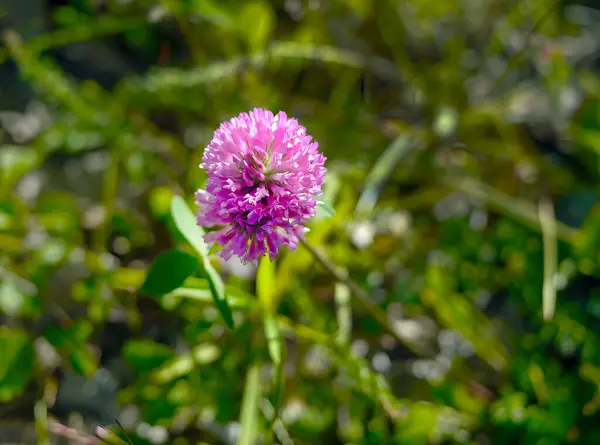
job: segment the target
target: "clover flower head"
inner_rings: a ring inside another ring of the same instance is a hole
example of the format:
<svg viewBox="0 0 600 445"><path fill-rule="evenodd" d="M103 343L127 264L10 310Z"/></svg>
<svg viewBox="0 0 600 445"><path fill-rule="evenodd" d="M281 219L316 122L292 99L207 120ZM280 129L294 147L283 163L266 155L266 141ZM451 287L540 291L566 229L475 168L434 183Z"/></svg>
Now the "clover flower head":
<svg viewBox="0 0 600 445"><path fill-rule="evenodd" d="M282 111L276 114L264 109L255 109L248 113L243 113L221 124L204 153L200 167L208 173L206 188L196 191L196 202L199 207L197 214L199 226L220 228L205 234L205 240L223 245L220 255L226 259L236 254L244 263L256 260L268 252L271 260L275 258L282 245L294 251L305 230L305 224L316 212L317 201L315 197L321 194L326 169L324 165L326 159L318 150L318 145L295 118L290 118Z"/></svg>

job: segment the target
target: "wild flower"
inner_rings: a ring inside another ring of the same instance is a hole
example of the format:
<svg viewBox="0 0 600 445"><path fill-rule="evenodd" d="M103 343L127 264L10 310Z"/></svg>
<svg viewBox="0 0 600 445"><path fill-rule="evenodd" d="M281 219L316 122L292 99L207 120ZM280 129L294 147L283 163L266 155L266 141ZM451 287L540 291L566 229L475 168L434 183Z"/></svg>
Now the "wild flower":
<svg viewBox="0 0 600 445"><path fill-rule="evenodd" d="M282 245L294 251L305 230L305 224L316 212L317 196L321 194L326 169L324 165L326 159L318 150L318 145L295 118L290 118L282 111L276 114L264 109L255 109L248 113L243 113L221 124L215 132L212 140L205 150L200 168L205 169L208 174L206 188L196 191L198 225L220 228L206 234L205 241L217 243L223 247L219 254L226 259L234 255L238 256L244 263L255 260L267 253L272 261L277 255Z"/></svg>

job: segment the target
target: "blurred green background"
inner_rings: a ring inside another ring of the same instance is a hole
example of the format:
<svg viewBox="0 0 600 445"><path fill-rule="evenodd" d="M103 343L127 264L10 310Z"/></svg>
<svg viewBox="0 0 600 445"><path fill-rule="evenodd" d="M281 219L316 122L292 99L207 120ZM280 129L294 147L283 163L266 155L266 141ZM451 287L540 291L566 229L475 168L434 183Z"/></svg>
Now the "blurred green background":
<svg viewBox="0 0 600 445"><path fill-rule="evenodd" d="M69 443L48 431L56 421L86 433L96 424L107 425L136 444L537 444L600 444L600 210L597 203L600 144L600 6L591 1L423 0L1 0L0 13L0 443ZM181 196L193 210L193 193L206 179L197 165L219 122L256 107L287 111L308 128L329 160L322 208L310 225L309 242L347 272L387 314L394 336L360 308L341 285L301 247L257 268L198 255L177 218L186 216ZM228 328L211 297L211 285L221 276L236 327Z"/></svg>

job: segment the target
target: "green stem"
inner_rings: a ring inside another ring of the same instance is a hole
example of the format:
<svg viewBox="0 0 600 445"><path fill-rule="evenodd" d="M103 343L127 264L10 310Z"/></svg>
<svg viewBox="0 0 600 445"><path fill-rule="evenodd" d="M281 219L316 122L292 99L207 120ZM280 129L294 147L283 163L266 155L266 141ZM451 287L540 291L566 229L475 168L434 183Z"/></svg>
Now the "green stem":
<svg viewBox="0 0 600 445"><path fill-rule="evenodd" d="M96 18L88 23L80 24L66 28L58 29L54 31L28 39L25 43L30 51L36 54L39 54L49 49L66 46L72 44L82 42L109 35L116 34L143 26L146 24L145 20L136 18L117 18L105 16L101 16ZM4 63L10 56L10 51L0 48L0 64Z"/></svg>
<svg viewBox="0 0 600 445"><path fill-rule="evenodd" d="M544 273L542 297L543 299L543 318L547 321L553 318L556 306L556 291L555 278L557 262L557 226L552 202L548 197L544 197L539 204L539 218L542 235L543 247L543 269Z"/></svg>
<svg viewBox="0 0 600 445"><path fill-rule="evenodd" d="M94 246L97 252L103 252L107 250L107 242L110 236L111 220L115 210L115 206L120 180L119 175L120 161L120 157L116 151L121 147L116 147L116 149L108 152L109 158L109 165L104 174L102 188L102 203L105 209L105 219L95 233L94 240Z"/></svg>
<svg viewBox="0 0 600 445"><path fill-rule="evenodd" d="M392 327L386 314L371 298L363 289L336 266L321 252L309 244L304 238L300 237L300 242L325 269L340 282L347 286L351 291L360 305L394 338L399 342L404 344L416 353L421 353L414 345L409 343L399 335L397 331Z"/></svg>

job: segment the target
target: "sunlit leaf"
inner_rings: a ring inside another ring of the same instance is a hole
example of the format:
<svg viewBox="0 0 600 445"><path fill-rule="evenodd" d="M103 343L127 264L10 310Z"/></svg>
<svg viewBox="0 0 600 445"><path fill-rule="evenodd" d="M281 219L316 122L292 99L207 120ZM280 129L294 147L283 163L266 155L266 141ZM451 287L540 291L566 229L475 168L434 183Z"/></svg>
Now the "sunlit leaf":
<svg viewBox="0 0 600 445"><path fill-rule="evenodd" d="M0 189L7 190L14 185L21 177L35 168L41 163L41 156L34 148L26 146L5 145L0 147Z"/></svg>
<svg viewBox="0 0 600 445"><path fill-rule="evenodd" d="M240 421L241 427L240 438L237 445L254 445L259 432L259 403L261 395L260 368L259 363L253 363L246 372L246 377L244 393L242 401L242 405Z"/></svg>
<svg viewBox="0 0 600 445"><path fill-rule="evenodd" d="M7 315L12 316L20 314L24 309L27 303L28 297L21 291L13 280L6 280L0 284L0 310Z"/></svg>
<svg viewBox="0 0 600 445"><path fill-rule="evenodd" d="M434 434L438 423L438 417L440 414L440 408L435 405L422 403L418 403L412 407L408 413L408 420L405 427L400 432L399 436L405 441L409 443L427 443Z"/></svg>
<svg viewBox="0 0 600 445"><path fill-rule="evenodd" d="M233 20L229 11L222 6L219 1L209 0L191 0L191 8L193 12L203 18L221 26L225 26L229 27L233 25Z"/></svg>
<svg viewBox="0 0 600 445"><path fill-rule="evenodd" d="M73 324L70 331L72 335L75 342L81 344L87 341L93 331L93 327L89 320L83 319L77 319Z"/></svg>
<svg viewBox="0 0 600 445"><path fill-rule="evenodd" d="M544 279L542 291L543 311L543 316L545 320L550 320L554 315L556 304L556 289L555 280L557 260L556 222L553 204L547 199L543 199L539 205L539 216L543 242L544 264Z"/></svg>
<svg viewBox="0 0 600 445"><path fill-rule="evenodd" d="M355 213L362 217L368 217L372 212L387 181L400 161L409 154L414 146L414 142L408 136L402 136L393 141L378 159L366 178L362 193L356 206Z"/></svg>
<svg viewBox="0 0 600 445"><path fill-rule="evenodd" d="M178 230L185 236L188 241L196 250L200 256L202 262L202 266L207 274L210 288L216 304L225 322L230 329L234 327L233 315L227 301L224 284L219 274L214 268L207 257L208 253L208 248L204 241L203 237L204 233L202 228L197 223L196 219L183 199L178 196L174 196L173 198L171 211Z"/></svg>
<svg viewBox="0 0 600 445"><path fill-rule="evenodd" d="M174 357L165 363L153 372L152 377L153 381L160 383L166 383L189 374L196 367L210 364L218 360L221 356L222 351L216 344L206 343L195 346L191 352Z"/></svg>
<svg viewBox="0 0 600 445"><path fill-rule="evenodd" d="M161 186L153 189L150 195L149 204L151 209L153 213L156 217L162 217L169 214L172 208L175 204L173 192L170 188L165 186Z"/></svg>
<svg viewBox="0 0 600 445"><path fill-rule="evenodd" d="M317 206L317 210L316 217L318 219L335 216L335 211L331 204L324 202L319 202Z"/></svg>
<svg viewBox="0 0 600 445"><path fill-rule="evenodd" d="M207 303L214 304L214 299L208 280L205 280L205 286L185 287L179 287L165 297L174 297L180 299L186 299L193 300L197 302L207 304ZM226 286L226 290L229 306L233 309L249 309L255 306L256 300L252 296L230 286Z"/></svg>
<svg viewBox="0 0 600 445"><path fill-rule="evenodd" d="M204 240L204 230L198 225L197 220L181 196L174 195L172 199L171 212L175 223L179 231L196 250L202 258L207 257L209 250Z"/></svg>
<svg viewBox="0 0 600 445"><path fill-rule="evenodd" d="M275 15L271 3L264 0L251 0L243 3L239 10L238 23L240 32L244 35L248 42L251 51L259 51L264 49L268 42L275 24ZM248 23L253 23L252 27L245 26Z"/></svg>
<svg viewBox="0 0 600 445"><path fill-rule="evenodd" d="M323 192L322 196L317 196L314 198L318 201L316 217L317 220L334 217L335 215L334 203L340 190L341 183L339 178L333 171L328 171L323 186Z"/></svg>

